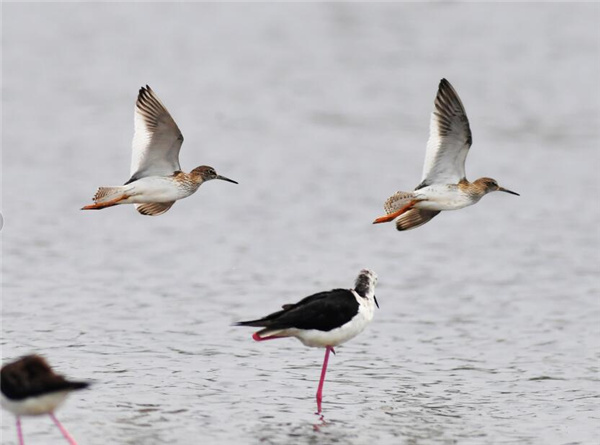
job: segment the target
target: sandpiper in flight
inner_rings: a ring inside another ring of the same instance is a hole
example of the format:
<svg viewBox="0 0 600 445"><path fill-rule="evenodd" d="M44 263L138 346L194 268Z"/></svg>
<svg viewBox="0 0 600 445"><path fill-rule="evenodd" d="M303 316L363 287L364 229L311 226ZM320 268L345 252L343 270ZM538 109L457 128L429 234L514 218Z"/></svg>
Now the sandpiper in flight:
<svg viewBox="0 0 600 445"><path fill-rule="evenodd" d="M135 131L132 146L131 178L122 186L100 187L93 198L94 204L85 206L81 210L101 209L121 204L134 204L138 212L144 215L156 216L166 213L177 200L185 198L195 193L203 182L214 179L219 179L237 184L236 181L217 174L213 168L208 166L200 166L187 173L181 171L179 160L179 152L184 139L176 123L150 86L140 88L135 108Z"/></svg>
<svg viewBox="0 0 600 445"><path fill-rule="evenodd" d="M361 271L356 280L354 289L336 289L311 295L294 304L283 305L283 309L260 319L242 322L235 324L241 326L264 327L252 335L254 340L260 341L288 337L296 337L305 345L311 347L322 347L326 348L318 390L316 394L318 413L321 414L322 391L330 352L335 352L333 348L353 338L364 330L373 318L375 304L379 307L375 296L376 274L372 271L366 269Z"/></svg>
<svg viewBox="0 0 600 445"><path fill-rule="evenodd" d="M1 378L1 406L16 415L16 421L19 444L24 445L20 416L31 416L48 414L60 430L63 435L71 445L76 445L76 442L54 415L55 408L62 404L70 392L88 387L90 383L77 381L69 381L62 376L54 373L43 357L36 355L30 355L3 366L0 372Z"/></svg>
<svg viewBox="0 0 600 445"><path fill-rule="evenodd" d="M392 221L397 218L396 224L397 230L402 231L418 227L428 222L442 211L460 209L476 203L486 194L495 191L502 191L518 196L519 194L499 186L496 180L486 177L480 178L471 183L465 178L465 160L472 142L470 127L463 104L453 87L445 78L440 81L430 122L430 134L427 146L422 180L412 193L400 191L388 198L384 205L387 215L376 219L374 224Z"/></svg>

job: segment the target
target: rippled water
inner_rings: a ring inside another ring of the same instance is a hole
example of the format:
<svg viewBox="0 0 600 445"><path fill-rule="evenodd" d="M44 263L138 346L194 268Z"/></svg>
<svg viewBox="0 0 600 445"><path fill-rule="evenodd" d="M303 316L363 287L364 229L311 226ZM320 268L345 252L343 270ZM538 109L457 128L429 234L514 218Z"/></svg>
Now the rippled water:
<svg viewBox="0 0 600 445"><path fill-rule="evenodd" d="M599 62L598 5L314 4L301 5L247 4L4 4L3 15L3 362L33 351L44 353L60 373L96 382L91 390L74 395L57 415L81 444L167 444L226 443L305 444L590 444L598 441L599 278ZM391 225L371 226L388 195L419 183L433 99L440 77L447 77L460 93L472 123L474 146L467 162L468 177L491 176L523 196L492 194L472 208L443 214L418 230L398 234ZM212 182L159 218L144 218L127 206L96 212L80 212L99 185L121 184L128 177L135 91L146 82L155 89L175 117L186 138L182 152L183 168L209 164L241 185ZM251 330L230 326L233 321L261 315L320 290L351 285L361 267L372 267L381 276L377 294L381 307L369 329L332 355L324 395L325 423L314 415L316 389L323 353L291 339L259 344L250 340ZM63 444L63 440L48 418L23 419L26 444ZM17 443L13 417L2 413L2 443Z"/></svg>

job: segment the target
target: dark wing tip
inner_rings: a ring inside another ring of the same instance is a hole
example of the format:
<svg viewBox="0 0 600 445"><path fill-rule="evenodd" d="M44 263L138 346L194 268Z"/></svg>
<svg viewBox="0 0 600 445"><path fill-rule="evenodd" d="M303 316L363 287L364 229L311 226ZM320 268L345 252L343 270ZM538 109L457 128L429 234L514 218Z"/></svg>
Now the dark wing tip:
<svg viewBox="0 0 600 445"><path fill-rule="evenodd" d="M261 321L263 320L253 320L249 321L244 321L236 322L232 325L235 326L245 326L260 327L262 326Z"/></svg>
<svg viewBox="0 0 600 445"><path fill-rule="evenodd" d="M452 123L456 118L461 122L465 132L465 142L468 146L472 146L472 136L465 108L461 100L456 91L447 79L441 78L434 104L434 112L437 116L439 120L440 135L444 136L452 130Z"/></svg>
<svg viewBox="0 0 600 445"><path fill-rule="evenodd" d="M399 231L405 231L417 228L427 223L428 222L440 213L440 211L434 211L418 209L413 208L399 217L396 221L396 229Z"/></svg>
<svg viewBox="0 0 600 445"><path fill-rule="evenodd" d="M147 100L153 96L153 91L149 85L145 85L147 86L143 86L139 89L138 96L138 102L142 102L146 100Z"/></svg>
<svg viewBox="0 0 600 445"><path fill-rule="evenodd" d="M79 390L87 388L92 384L90 382L76 381L69 381L68 384L69 384L69 388L73 390Z"/></svg>

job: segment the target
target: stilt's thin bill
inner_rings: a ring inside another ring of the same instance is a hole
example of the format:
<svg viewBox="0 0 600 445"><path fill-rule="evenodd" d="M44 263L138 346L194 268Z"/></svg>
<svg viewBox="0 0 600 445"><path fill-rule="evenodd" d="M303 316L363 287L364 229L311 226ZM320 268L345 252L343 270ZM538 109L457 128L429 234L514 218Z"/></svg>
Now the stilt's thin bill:
<svg viewBox="0 0 600 445"><path fill-rule="evenodd" d="M218 179L233 183L238 184L238 182L234 180L228 178L217 174L216 179Z"/></svg>
<svg viewBox="0 0 600 445"><path fill-rule="evenodd" d="M500 191L504 192L518 196L520 196L520 194L510 190L506 189L502 187L498 187L498 191Z"/></svg>

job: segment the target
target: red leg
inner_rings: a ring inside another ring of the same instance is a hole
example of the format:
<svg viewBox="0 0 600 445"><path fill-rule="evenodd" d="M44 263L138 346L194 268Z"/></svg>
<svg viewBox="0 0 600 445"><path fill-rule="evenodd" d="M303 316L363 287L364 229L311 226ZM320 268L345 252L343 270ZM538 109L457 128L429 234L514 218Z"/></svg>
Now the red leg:
<svg viewBox="0 0 600 445"><path fill-rule="evenodd" d="M85 206L80 209L82 210L95 210L113 206L117 205L120 201L129 198L129 196L125 194L121 196L112 200L102 203L96 203L88 205Z"/></svg>
<svg viewBox="0 0 600 445"><path fill-rule="evenodd" d="M50 413L49 415L61 432L70 445L77 445L76 441L74 439L69 433L66 429L58 420L53 413Z"/></svg>
<svg viewBox="0 0 600 445"><path fill-rule="evenodd" d="M397 217L409 210L418 202L420 201L417 200L411 200L409 203L404 206L399 210L382 217L380 217L374 220L373 224L377 224L382 223L389 222L393 220Z"/></svg>
<svg viewBox="0 0 600 445"><path fill-rule="evenodd" d="M24 445L24 441L22 432L20 416L16 416L16 422L19 445Z"/></svg>
<svg viewBox="0 0 600 445"><path fill-rule="evenodd" d="M334 349L327 345L326 349L320 380L317 393L316 395L318 411L317 413L320 414L322 410L321 408L322 396L322 391L326 374L327 366L330 352Z"/></svg>

